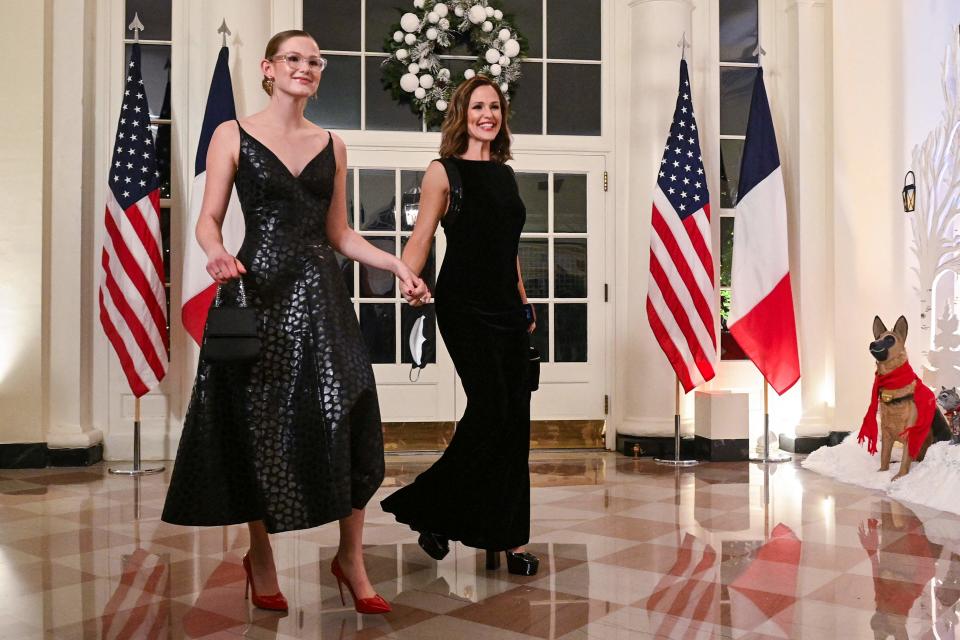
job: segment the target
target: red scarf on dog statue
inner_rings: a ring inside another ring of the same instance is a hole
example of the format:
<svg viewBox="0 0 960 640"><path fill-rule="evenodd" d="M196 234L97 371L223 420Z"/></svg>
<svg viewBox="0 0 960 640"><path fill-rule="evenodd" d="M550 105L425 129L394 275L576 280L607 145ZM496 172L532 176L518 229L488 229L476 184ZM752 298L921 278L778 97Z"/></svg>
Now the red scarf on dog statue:
<svg viewBox="0 0 960 640"><path fill-rule="evenodd" d="M900 433L899 437L906 438L910 456L916 458L930 430L936 403L935 395L920 379L907 362L889 373L882 375L876 374L873 385L871 401L858 436L858 443L868 442L868 452L872 455L877 453L878 426L877 417L879 396L882 389L899 389L915 381L914 400L918 412L917 422Z"/></svg>

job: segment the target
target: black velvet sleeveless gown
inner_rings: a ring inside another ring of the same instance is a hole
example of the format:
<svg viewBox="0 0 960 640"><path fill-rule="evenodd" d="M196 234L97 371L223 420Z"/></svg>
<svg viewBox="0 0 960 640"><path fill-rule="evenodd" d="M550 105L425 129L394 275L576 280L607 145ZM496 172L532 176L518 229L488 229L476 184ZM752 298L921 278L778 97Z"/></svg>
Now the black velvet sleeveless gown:
<svg viewBox="0 0 960 640"><path fill-rule="evenodd" d="M530 501L529 469L530 395L528 388L529 341L518 288L517 259L519 239L526 213L511 169L503 163L454 159L462 178L463 198L459 216L442 218L448 246L435 288L435 303L439 329L467 395L467 404L449 446L438 461L406 487L401 488L382 501L382 508L416 531L434 533L476 548L498 551L520 547L529 541Z"/></svg>
<svg viewBox="0 0 960 640"><path fill-rule="evenodd" d="M257 310L262 347L259 361L244 365L209 363L201 358L162 517L168 523L198 526L216 526L263 520L269 532L309 528L350 515L352 508L363 508L382 482L384 471L382 429L374 376L354 310L326 234L326 218L333 194L336 165L332 139L295 177L269 149L241 128L239 161L235 181L245 218L246 236L237 257L248 270L244 282L249 304ZM236 296L236 285L228 285L223 292Z"/></svg>

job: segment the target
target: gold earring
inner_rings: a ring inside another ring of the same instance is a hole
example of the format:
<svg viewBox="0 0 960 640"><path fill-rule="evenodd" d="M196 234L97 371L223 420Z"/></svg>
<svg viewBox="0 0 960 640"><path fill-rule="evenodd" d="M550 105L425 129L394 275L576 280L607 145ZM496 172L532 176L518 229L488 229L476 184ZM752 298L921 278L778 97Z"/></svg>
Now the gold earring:
<svg viewBox="0 0 960 640"><path fill-rule="evenodd" d="M275 82L274 78L269 77L265 77L262 84L264 88L268 95L272 96Z"/></svg>

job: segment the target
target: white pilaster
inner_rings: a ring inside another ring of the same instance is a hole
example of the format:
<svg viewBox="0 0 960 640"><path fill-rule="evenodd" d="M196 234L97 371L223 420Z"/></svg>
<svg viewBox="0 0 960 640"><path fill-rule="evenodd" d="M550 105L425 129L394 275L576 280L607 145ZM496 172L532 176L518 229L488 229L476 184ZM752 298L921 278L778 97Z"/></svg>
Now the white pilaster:
<svg viewBox="0 0 960 640"><path fill-rule="evenodd" d="M96 315L84 290L93 284L92 223L99 218L94 211L92 159L93 149L89 143L93 136L93 41L90 27L95 14L95 4L87 0L67 0L56 3L52 15L51 47L53 57L51 91L51 151L48 172L53 184L50 193L47 234L49 246L45 263L50 292L47 298L48 342L46 367L49 374L47 442L51 448L86 448L102 440L102 432L91 425L91 335Z"/></svg>

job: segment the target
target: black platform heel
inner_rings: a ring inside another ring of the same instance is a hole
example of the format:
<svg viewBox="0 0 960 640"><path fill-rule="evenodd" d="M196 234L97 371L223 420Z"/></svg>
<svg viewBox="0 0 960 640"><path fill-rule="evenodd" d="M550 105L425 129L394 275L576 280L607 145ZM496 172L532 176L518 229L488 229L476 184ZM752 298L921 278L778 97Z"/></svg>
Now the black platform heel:
<svg viewBox="0 0 960 640"><path fill-rule="evenodd" d="M539 566L539 559L533 554L526 552L521 552L517 553L506 551L508 573L515 575L528 576L532 576L537 574ZM486 570L497 570L500 566L500 556L499 552L491 551L486 551Z"/></svg>
<svg viewBox="0 0 960 640"><path fill-rule="evenodd" d="M447 539L437 534L429 533L421 533L418 539L418 544L430 557L438 561L443 559L449 552L449 543Z"/></svg>

